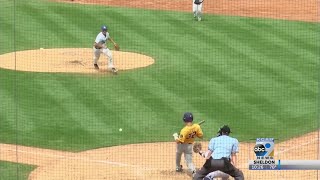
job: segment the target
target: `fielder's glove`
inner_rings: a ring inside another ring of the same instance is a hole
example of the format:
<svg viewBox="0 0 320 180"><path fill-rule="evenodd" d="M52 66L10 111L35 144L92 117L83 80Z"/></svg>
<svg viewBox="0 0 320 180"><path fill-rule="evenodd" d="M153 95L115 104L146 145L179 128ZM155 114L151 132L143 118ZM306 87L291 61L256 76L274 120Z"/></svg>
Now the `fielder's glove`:
<svg viewBox="0 0 320 180"><path fill-rule="evenodd" d="M200 142L195 142L193 146L193 151L196 153L200 153L202 149L202 146Z"/></svg>
<svg viewBox="0 0 320 180"><path fill-rule="evenodd" d="M193 150L194 152L199 154L200 155L204 158L206 158L206 156L207 156L205 152L202 151L202 144L199 142L195 142L193 146Z"/></svg>

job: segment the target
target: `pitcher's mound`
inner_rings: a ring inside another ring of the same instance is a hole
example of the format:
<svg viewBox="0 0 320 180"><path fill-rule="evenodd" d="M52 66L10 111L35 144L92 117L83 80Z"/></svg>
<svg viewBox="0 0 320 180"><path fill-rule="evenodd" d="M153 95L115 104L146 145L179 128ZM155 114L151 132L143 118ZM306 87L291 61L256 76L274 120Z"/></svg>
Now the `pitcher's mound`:
<svg viewBox="0 0 320 180"><path fill-rule="evenodd" d="M41 49L36 50L20 51L0 55L0 68L10 69L20 71L45 72L54 72L77 73L90 73L107 72L107 57L102 53L98 62L100 69L96 71L93 66L93 56L92 49L88 48L72 48L50 49ZM119 70L126 70L144 67L148 66L154 63L154 59L148 56L136 53L128 52L116 51L112 51L113 55L114 66Z"/></svg>

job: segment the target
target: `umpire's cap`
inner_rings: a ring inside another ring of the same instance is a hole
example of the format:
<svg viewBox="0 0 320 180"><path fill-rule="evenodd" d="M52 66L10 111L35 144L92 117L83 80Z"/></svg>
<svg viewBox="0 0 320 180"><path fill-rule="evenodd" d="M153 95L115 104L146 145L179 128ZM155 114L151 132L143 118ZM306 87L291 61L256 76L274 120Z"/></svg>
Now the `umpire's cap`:
<svg viewBox="0 0 320 180"><path fill-rule="evenodd" d="M231 131L228 125L225 125L221 127L218 133L223 133L221 132L226 133L228 134L232 132Z"/></svg>
<svg viewBox="0 0 320 180"><path fill-rule="evenodd" d="M185 112L187 113L184 113L183 120L185 122L192 122L193 120L193 114L189 112Z"/></svg>

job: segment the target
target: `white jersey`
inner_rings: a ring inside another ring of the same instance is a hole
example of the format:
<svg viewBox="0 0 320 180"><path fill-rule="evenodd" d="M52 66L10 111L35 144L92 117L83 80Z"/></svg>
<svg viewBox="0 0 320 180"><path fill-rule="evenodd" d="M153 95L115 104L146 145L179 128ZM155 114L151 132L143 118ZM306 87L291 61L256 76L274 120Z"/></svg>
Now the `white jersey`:
<svg viewBox="0 0 320 180"><path fill-rule="evenodd" d="M95 43L100 43L106 45L107 41L109 38L110 37L108 32L107 31L105 36L101 31L97 36L95 40Z"/></svg>

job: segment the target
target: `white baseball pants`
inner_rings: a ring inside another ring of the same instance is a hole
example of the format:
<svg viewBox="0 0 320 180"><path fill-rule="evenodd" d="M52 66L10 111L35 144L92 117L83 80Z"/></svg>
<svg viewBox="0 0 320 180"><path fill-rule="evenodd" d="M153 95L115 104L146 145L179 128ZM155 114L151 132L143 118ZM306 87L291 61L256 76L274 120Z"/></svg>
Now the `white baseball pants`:
<svg viewBox="0 0 320 180"><path fill-rule="evenodd" d="M94 53L93 62L95 64L97 64L100 57L101 52L102 53L106 56L108 60L107 62L108 66L107 64L108 69L110 69L114 67L113 63L113 59L111 50L107 49L109 48L96 49L94 46L93 48L93 55Z"/></svg>
<svg viewBox="0 0 320 180"><path fill-rule="evenodd" d="M200 5L194 4L195 0L193 0L193 12L195 17L201 17L202 15L202 9L203 3L199 4Z"/></svg>

